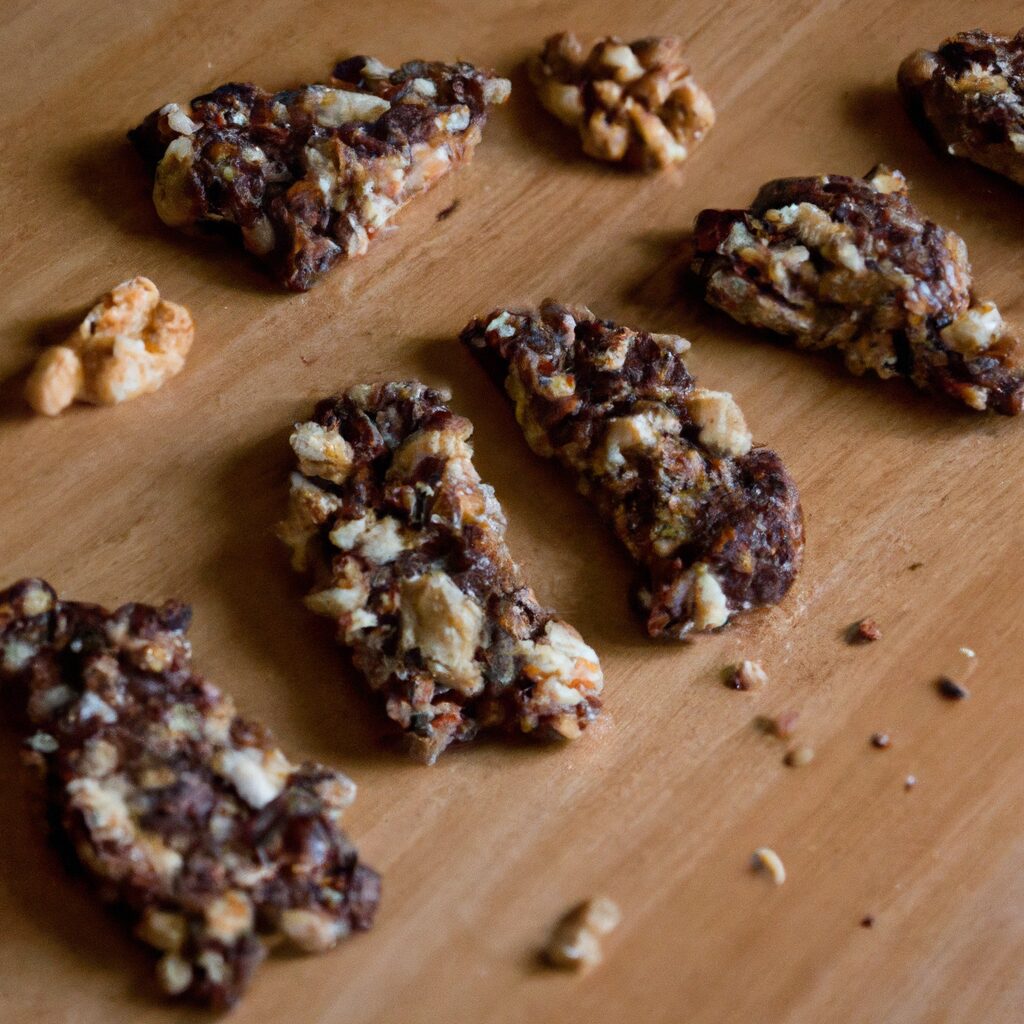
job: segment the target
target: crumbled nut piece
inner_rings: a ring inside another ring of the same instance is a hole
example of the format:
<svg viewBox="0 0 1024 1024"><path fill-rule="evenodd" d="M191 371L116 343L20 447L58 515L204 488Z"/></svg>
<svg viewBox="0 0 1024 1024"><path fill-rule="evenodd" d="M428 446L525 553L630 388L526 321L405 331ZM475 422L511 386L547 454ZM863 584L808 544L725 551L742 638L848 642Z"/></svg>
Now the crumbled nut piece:
<svg viewBox="0 0 1024 1024"><path fill-rule="evenodd" d="M551 966L587 972L597 966L603 958L600 939L613 931L621 921L621 914L617 905L606 897L599 897L585 902L572 909L558 922L544 950L545 959Z"/></svg>
<svg viewBox="0 0 1024 1024"><path fill-rule="evenodd" d="M782 860L774 850L766 847L756 849L753 855L752 862L754 870L765 871L776 885L782 885L786 880L786 871Z"/></svg>
<svg viewBox="0 0 1024 1024"><path fill-rule="evenodd" d="M683 56L683 41L675 37L651 37L627 44L614 37L601 38L587 55L579 39L571 33L560 33L546 39L542 53L529 61L528 71L542 105L563 122L579 132L584 152L595 158L645 169L663 168L683 161L715 123L715 111L709 98L694 79Z"/></svg>
<svg viewBox="0 0 1024 1024"><path fill-rule="evenodd" d="M938 692L946 699L958 701L966 699L970 696L970 691L965 687L954 680L946 676L942 676L937 680L936 685Z"/></svg>
<svg viewBox="0 0 1024 1024"><path fill-rule="evenodd" d="M112 405L159 389L166 381L180 372L193 342L194 326L187 308L161 299L156 284L144 277L136 277L117 286L102 298L65 343L47 349L39 358L26 383L26 397L33 410L54 417L75 400L95 404Z"/></svg>
<svg viewBox="0 0 1024 1024"><path fill-rule="evenodd" d="M154 179L153 200L159 216L170 226L186 228L203 222L234 227L248 252L265 262L282 286L304 292L340 260L360 256L404 205L456 167L471 160L492 106L506 102L510 82L464 63L409 62L394 71L373 58L358 56L337 63L327 85L307 85L272 94L251 84L227 84L184 105L171 104L154 111L129 135Z"/></svg>
<svg viewBox="0 0 1024 1024"><path fill-rule="evenodd" d="M315 764L292 765L261 725L238 716L230 699L192 671L188 607L171 601L159 608L130 603L110 613L95 605L61 601L42 580L25 580L0 593L0 650L20 646L25 656L2 662L0 686L24 705L35 766L45 774L52 813L80 864L99 890L135 920L137 937L163 955L155 968L163 991L225 1008L237 1000L267 950L261 935L295 938L295 915L317 915L330 942L298 944L307 949L325 948L351 932L371 926L379 896L379 878L361 862L341 827L341 811L352 799L354 786L345 776Z"/></svg>
<svg viewBox="0 0 1024 1024"><path fill-rule="evenodd" d="M806 746L799 746L788 751L784 758L784 762L787 766L794 767L802 767L807 765L813 761L815 754L813 748Z"/></svg>
<svg viewBox="0 0 1024 1024"><path fill-rule="evenodd" d="M802 558L803 532L798 492L779 456L768 449L752 449L742 416L729 395L697 388L680 356L688 348L683 339L644 332L597 318L591 310L546 300L537 310L496 310L467 324L460 337L514 402L517 419L531 447L539 455L556 458L575 478L578 488L592 500L641 567L635 593L650 635L680 638L688 633L719 629L737 613L780 602L795 578Z"/></svg>
<svg viewBox="0 0 1024 1024"><path fill-rule="evenodd" d="M573 628L539 605L506 546L504 517L490 487L482 483L472 462L471 424L447 408L448 395L414 382L351 387L344 395L319 403L310 422L297 425L291 441L300 469L292 478L289 514L278 533L292 549L294 568L312 573L312 589L304 602L311 611L336 621L339 641L354 650L354 661L372 689L385 697L388 715L403 728L412 753L431 764L451 742L471 740L481 728L527 733L543 738L574 739L598 715L603 679L598 657ZM291 921L297 943L315 942L319 922L305 917ZM326 449L341 455L324 459Z"/></svg>
<svg viewBox="0 0 1024 1024"><path fill-rule="evenodd" d="M886 749L890 747L891 741L889 734L881 732L877 732L871 735L871 742L872 746L878 749Z"/></svg>
<svg viewBox="0 0 1024 1024"><path fill-rule="evenodd" d="M908 199L903 177L881 166L862 179L834 175L776 180L765 184L746 210L703 210L696 220L694 270L703 285L705 299L738 320L792 338L797 347L816 350L833 347L843 354L848 370L858 375L871 371L886 379L901 375L923 389L961 401L972 408L1014 415L1024 409L1024 334L1004 321L995 305L976 298L965 244L959 236L925 219Z"/></svg>
<svg viewBox="0 0 1024 1024"><path fill-rule="evenodd" d="M882 632L876 621L872 618L864 618L853 624L848 632L848 641L851 643L865 643L879 640L882 636Z"/></svg>
<svg viewBox="0 0 1024 1024"><path fill-rule="evenodd" d="M908 774L905 779L904 784L905 790L909 791L917 785L917 780L916 776L912 774Z"/></svg>
<svg viewBox="0 0 1024 1024"><path fill-rule="evenodd" d="M1024 29L1011 39L975 30L948 37L935 52L920 49L906 58L899 68L898 83L912 116L942 152L969 159L1024 185Z"/></svg>
<svg viewBox="0 0 1024 1024"><path fill-rule="evenodd" d="M768 675L759 661L744 660L731 669L726 680L728 686L734 689L744 691L762 689L768 682Z"/></svg>

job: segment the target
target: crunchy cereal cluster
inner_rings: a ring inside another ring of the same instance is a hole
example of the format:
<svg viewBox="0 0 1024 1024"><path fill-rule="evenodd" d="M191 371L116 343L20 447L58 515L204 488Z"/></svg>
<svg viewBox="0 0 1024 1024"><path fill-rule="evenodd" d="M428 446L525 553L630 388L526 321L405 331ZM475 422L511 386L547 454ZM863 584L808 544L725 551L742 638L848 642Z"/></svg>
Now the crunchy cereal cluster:
<svg viewBox="0 0 1024 1024"><path fill-rule="evenodd" d="M585 153L596 158L646 169L663 168L683 161L714 124L715 112L708 96L695 81L682 54L682 41L675 37L649 37L628 44L613 36L600 39L588 54L575 34L562 32L547 39L542 52L528 63L529 75L545 108L566 124L578 130Z"/></svg>
<svg viewBox="0 0 1024 1024"><path fill-rule="evenodd" d="M1014 415L1024 407L1024 343L1019 332L1005 321L993 303L975 299L966 247L961 237L923 218L907 197L907 182L901 173L879 165L862 180L838 175L776 180L765 185L747 210L705 210L697 217L695 270L704 286L706 300L740 321L790 336L800 348L839 348L852 373L874 372L884 378L903 375L919 387L960 400L972 408Z"/></svg>
<svg viewBox="0 0 1024 1024"><path fill-rule="evenodd" d="M162 299L154 282L139 276L116 286L100 300L65 343L51 347L40 356L26 384L26 399L37 412L55 417L75 400L97 404L112 405L156 390L181 371L193 341L194 329L191 315L185 307Z"/></svg>
<svg viewBox="0 0 1024 1024"><path fill-rule="evenodd" d="M110 613L97 606L59 600L49 584L29 578L0 593L0 681L19 696L30 731L29 756L46 779L46 791L64 839L103 895L131 915L139 937L161 954L156 973L163 991L223 1007L236 1001L267 950L263 937L283 939L306 952L326 950L352 931L371 926L379 897L379 876L361 863L341 827L342 813L354 800L355 786L345 775L313 763L292 764L261 725L238 716L232 700L191 670L190 608L172 601L159 608L130 603Z"/></svg>
<svg viewBox="0 0 1024 1024"><path fill-rule="evenodd" d="M574 740L599 711L603 677L597 656L572 627L540 606L506 547L504 516L491 488L481 482L472 461L471 424L447 408L448 395L414 381L352 387L344 395L319 403L310 421L298 424L290 439L298 467L292 475L289 512L278 533L291 549L294 567L313 576L306 606L336 622L339 641L353 650L353 659L372 689L386 698L388 715L403 728L413 754L431 764L451 742L469 740L482 728Z"/></svg>

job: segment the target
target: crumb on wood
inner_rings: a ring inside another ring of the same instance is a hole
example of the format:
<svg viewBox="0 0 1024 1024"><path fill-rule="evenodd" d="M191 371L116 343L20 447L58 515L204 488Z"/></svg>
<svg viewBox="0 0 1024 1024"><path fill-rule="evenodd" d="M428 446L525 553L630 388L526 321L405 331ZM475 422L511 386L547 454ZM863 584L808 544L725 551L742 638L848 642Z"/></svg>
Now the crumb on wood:
<svg viewBox="0 0 1024 1024"><path fill-rule="evenodd" d="M735 690L746 691L761 689L768 683L768 676L760 661L744 660L730 667L725 678L726 685Z"/></svg>
<svg viewBox="0 0 1024 1024"><path fill-rule="evenodd" d="M790 767L802 767L807 765L813 761L815 754L814 749L809 746L803 745L794 748L788 751L784 758L784 763Z"/></svg>
<svg viewBox="0 0 1024 1024"><path fill-rule="evenodd" d="M850 626L847 633L847 641L852 644L873 642L882 639L881 629L875 619L866 617Z"/></svg>
<svg viewBox="0 0 1024 1024"><path fill-rule="evenodd" d="M876 732L872 734L870 742L873 747L879 749L886 749L890 747L891 743L891 738L888 733L880 732Z"/></svg>
<svg viewBox="0 0 1024 1024"><path fill-rule="evenodd" d="M776 885L782 885L786 879L786 872L783 862L777 853L770 848L764 847L755 850L752 859L752 866L755 871L764 871Z"/></svg>
<svg viewBox="0 0 1024 1024"><path fill-rule="evenodd" d="M763 732L781 739L791 738L800 714L796 711L787 711L773 717L769 716L758 716L755 720L755 726Z"/></svg>
<svg viewBox="0 0 1024 1024"><path fill-rule="evenodd" d="M917 780L916 776L912 774L908 774L904 781L904 787L906 791L909 791L917 785Z"/></svg>
<svg viewBox="0 0 1024 1024"><path fill-rule="evenodd" d="M861 927L866 928L871 928L874 926L875 920L874 916L869 914L863 917L860 922Z"/></svg>
<svg viewBox="0 0 1024 1024"><path fill-rule="evenodd" d="M948 700L955 701L961 701L966 699L970 696L970 692L966 687L947 676L941 676L935 684L940 695Z"/></svg>
<svg viewBox="0 0 1024 1024"><path fill-rule="evenodd" d="M600 939L613 931L621 921L621 913L617 903L606 897L596 897L579 904L564 915L555 927L543 952L544 960L552 967L586 972L597 966L603 960Z"/></svg>
<svg viewBox="0 0 1024 1024"><path fill-rule="evenodd" d="M923 567L924 563L920 561L915 561L908 566L909 571L915 571L922 567Z"/></svg>
<svg viewBox="0 0 1024 1024"><path fill-rule="evenodd" d="M457 209L460 204L459 200L455 199L447 206L436 213L436 221L442 221L448 219Z"/></svg>

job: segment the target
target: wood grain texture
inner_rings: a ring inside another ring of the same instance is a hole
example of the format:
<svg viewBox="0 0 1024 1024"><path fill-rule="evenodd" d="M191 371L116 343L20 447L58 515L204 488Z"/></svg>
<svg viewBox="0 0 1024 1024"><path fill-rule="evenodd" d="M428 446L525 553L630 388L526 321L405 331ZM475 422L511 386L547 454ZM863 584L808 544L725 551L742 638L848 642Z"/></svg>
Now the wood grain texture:
<svg viewBox="0 0 1024 1024"><path fill-rule="evenodd" d="M892 384L848 378L833 361L790 352L677 295L678 246L702 206L746 204L764 179L788 174L861 173L881 159L905 170L920 208L967 239L981 291L1024 320L1024 193L1005 180L935 156L906 121L893 85L901 56L971 24L1015 32L1021 12L1010 0L798 0L754 5L741 0L389 3L158 0L131 6L97 0L8 0L0 10L2 271L0 563L6 579L43 574L67 596L110 603L180 596L194 602L197 664L273 729L288 752L339 765L361 785L349 826L367 859L385 874L385 900L376 930L321 958L270 959L232 1020L364 1024L579 1022L999 1024L1024 1020L1024 688L1021 684L1022 423L971 414ZM511 545L541 597L577 625L605 659L607 718L568 750L484 744L424 769L387 750L382 716L355 684L323 623L309 615L271 528L284 505L288 425L319 397L356 381L414 375L453 387L455 408L475 421L477 464L509 513ZM588 303L602 315L692 339L691 365L702 383L735 393L758 439L781 451L802 489L809 538L804 573L784 606L687 645L651 644L627 609L628 560L562 475L530 454L505 404L453 338L471 314L548 294ZM513 100L492 118L474 164L402 214L398 231L306 295L282 294L234 248L185 239L159 224L123 132L153 107L240 78L274 87L324 75L335 58L355 51L399 60L461 57L513 73ZM0 1016L10 1024L190 1021L203 1016L152 1000L147 956L49 851L17 763L15 733L0 728ZM588 162L534 102L518 65L545 35L570 26L582 33L681 33L720 122L681 172L641 179ZM115 409L75 408L54 422L28 416L20 398L23 367L103 290L140 272L195 313L198 338L184 373L157 394ZM603 967L585 980L537 970L534 950L569 903L601 892L614 897L625 914ZM798 736L818 753L806 768L783 767L784 746L751 726L755 715L799 709ZM943 703L931 687L936 673L959 670L961 644L979 652L969 702ZM731 693L719 683L720 668L742 656L762 659L772 680L759 694ZM749 853L760 844L779 850L790 876L780 889L749 872ZM885 639L856 649L841 642L843 627L865 614L880 621ZM868 737L881 728L894 737L890 750L872 750Z"/></svg>

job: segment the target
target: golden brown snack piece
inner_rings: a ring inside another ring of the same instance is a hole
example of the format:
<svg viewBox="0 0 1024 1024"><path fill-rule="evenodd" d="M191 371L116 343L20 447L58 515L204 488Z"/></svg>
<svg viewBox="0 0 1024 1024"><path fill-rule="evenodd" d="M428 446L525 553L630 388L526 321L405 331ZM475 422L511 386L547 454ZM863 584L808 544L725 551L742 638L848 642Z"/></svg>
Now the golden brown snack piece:
<svg viewBox="0 0 1024 1024"><path fill-rule="evenodd" d="M482 483L472 462L471 423L447 408L448 394L413 381L358 386L319 404L310 420L296 425L291 441L298 468L292 475L289 513L278 532L292 550L294 567L313 576L306 607L336 622L339 642L352 649L354 662L372 689L386 699L387 714L402 727L413 755L431 764L450 743L470 740L482 729L574 740L599 712L603 678L598 658L573 627L539 605L510 554L505 540L506 520L490 486Z"/></svg>
<svg viewBox="0 0 1024 1024"><path fill-rule="evenodd" d="M748 210L705 210L696 218L694 270L702 284L706 300L739 321L791 337L800 349L838 348L852 373L874 372L884 379L903 375L920 388L961 401L971 408L1015 415L1024 407L1024 339L1018 329L1004 321L995 304L975 298L965 242L956 234L924 218L909 200L904 175L880 165L862 179L836 175L776 180L763 186Z"/></svg>
<svg viewBox="0 0 1024 1024"><path fill-rule="evenodd" d="M185 307L162 299L154 282L140 275L115 287L101 299L66 342L49 348L39 358L26 383L26 399L37 412L54 417L75 400L95 404L112 405L156 390L182 369L195 335L192 317Z"/></svg>
<svg viewBox="0 0 1024 1024"><path fill-rule="evenodd" d="M579 132L584 152L592 157L644 169L663 168L683 161L715 123L715 112L708 96L695 81L682 54L683 42L675 37L649 37L628 44L613 36L598 40L588 54L575 34L562 32L547 39L541 54L530 60L527 70L543 105L559 119Z"/></svg>
<svg viewBox="0 0 1024 1024"><path fill-rule="evenodd" d="M950 155L966 158L1024 185L1024 29L1012 37L1003 37L975 29L947 38L936 51L918 50L902 61L898 76L899 87L910 112L926 133Z"/></svg>
<svg viewBox="0 0 1024 1024"><path fill-rule="evenodd" d="M46 582L26 578L0 594L0 684L27 729L28 759L41 773L57 835L99 891L134 923L137 935L161 955L155 971L162 991L224 1008L237 1001L266 952L266 942L279 940L305 953L326 950L351 933L371 926L381 892L378 875L360 862L340 823L355 794L355 785L343 774L313 763L293 764L262 725L239 716L231 699L193 671L188 631L190 608L175 601L159 607L129 603L111 613L95 605L60 600Z"/></svg>

